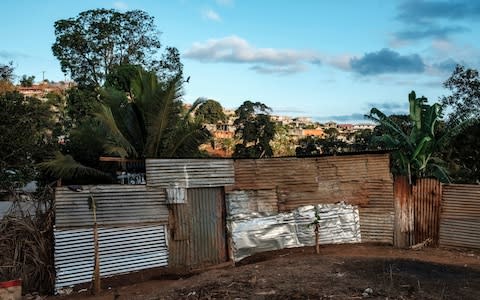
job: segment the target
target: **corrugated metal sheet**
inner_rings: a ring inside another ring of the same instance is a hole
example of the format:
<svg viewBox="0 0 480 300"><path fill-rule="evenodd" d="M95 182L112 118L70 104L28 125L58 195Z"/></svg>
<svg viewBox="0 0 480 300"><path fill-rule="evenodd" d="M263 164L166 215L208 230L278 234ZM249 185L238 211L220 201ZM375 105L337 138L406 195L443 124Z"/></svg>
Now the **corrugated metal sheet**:
<svg viewBox="0 0 480 300"><path fill-rule="evenodd" d="M168 251L165 234L165 225L151 225L149 226L140 226L99 228L99 244L100 272L102 277L131 272L154 267L163 267L168 265ZM73 229L54 229L55 242L56 289L92 281L94 262L94 252L93 229L89 228Z"/></svg>
<svg viewBox="0 0 480 300"><path fill-rule="evenodd" d="M398 247L408 247L424 241L431 238L433 242L432 244L436 245L438 241L438 237L440 210L440 206L442 194L442 188L441 184L438 180L425 178L417 179L413 185L410 185L406 177L399 177L395 179L395 210L396 214L395 221L396 227L394 245Z"/></svg>
<svg viewBox="0 0 480 300"><path fill-rule="evenodd" d="M187 188L212 187L221 187L234 184L234 179L233 160L224 159L146 159L147 185L150 186L161 187L165 188L173 186Z"/></svg>
<svg viewBox="0 0 480 300"><path fill-rule="evenodd" d="M394 216L393 183L388 176L386 180L377 179L366 182L366 189L369 191L367 204L361 205L359 209L360 215L360 227L362 238L362 242L377 242L393 244Z"/></svg>
<svg viewBox="0 0 480 300"><path fill-rule="evenodd" d="M191 267L200 267L208 265L219 264L227 260L226 243L226 235L225 231L226 227L225 221L223 188L202 188L200 189L188 189L188 197L191 208L192 225L191 246Z"/></svg>
<svg viewBox="0 0 480 300"><path fill-rule="evenodd" d="M480 185L468 185L452 184L443 186L443 192L439 240L440 247L460 247L480 249Z"/></svg>
<svg viewBox="0 0 480 300"><path fill-rule="evenodd" d="M437 245L439 236L439 229L440 207L442 195L442 185L438 180L425 178L426 179L419 179L413 187L412 193L414 200L414 244L419 243L431 238L432 240L432 245Z"/></svg>
<svg viewBox="0 0 480 300"><path fill-rule="evenodd" d="M392 184L389 168L389 154L365 154L367 155L339 156L312 158L282 158L255 160L235 160L235 183L233 190L275 190L277 194L279 211L290 211L300 206L323 203L334 203L340 201L344 201L351 204L360 205L367 204L369 197L368 182L382 180L388 184Z"/></svg>
<svg viewBox="0 0 480 300"><path fill-rule="evenodd" d="M66 187L61 187L56 190L55 202L56 214L56 224L57 228L88 226L93 225L93 217L92 212L89 208L88 200L89 196L93 196L97 205L97 222L99 226L120 224L157 223L168 223L168 210L166 204L165 193L163 189L158 189L142 185L106 185L104 186L84 186L83 190L76 192L71 190Z"/></svg>
<svg viewBox="0 0 480 300"><path fill-rule="evenodd" d="M362 236L362 242L378 242L393 243L394 212L393 189L393 182L390 170L389 154L363 154L361 155L321 157L317 158L290 158L235 161L235 180L234 191L228 194L242 199L242 191L248 201L231 202L235 205L240 205L239 209L247 207L244 203L248 203L248 209L255 211L255 202L263 201L249 194L254 190L267 190L276 192L277 203L279 212L288 212L302 206L343 201L350 204L359 205ZM275 207L273 193L268 198L268 207ZM258 208L256 212L262 215Z"/></svg>
<svg viewBox="0 0 480 300"><path fill-rule="evenodd" d="M226 233L224 202L223 188L198 188L196 189L187 189L187 196L188 200L186 204L171 205L171 218L170 227L171 233L169 247L170 245L170 255L169 257L170 267L182 269L200 268L204 266L222 263L227 260Z"/></svg>

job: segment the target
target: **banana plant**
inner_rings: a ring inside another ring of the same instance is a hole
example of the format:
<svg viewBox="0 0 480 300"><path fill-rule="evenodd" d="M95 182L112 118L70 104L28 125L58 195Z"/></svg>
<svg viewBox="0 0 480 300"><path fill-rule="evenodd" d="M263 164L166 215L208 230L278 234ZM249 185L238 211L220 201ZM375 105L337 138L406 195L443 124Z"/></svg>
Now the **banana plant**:
<svg viewBox="0 0 480 300"><path fill-rule="evenodd" d="M441 104L435 103L432 105L427 104L427 98L423 97L417 98L413 90L409 95L409 115L411 126L410 132L406 132L396 123L382 112L376 108L372 108L367 118L374 121L385 128L387 132L376 139L385 144L387 148L394 149L392 156L399 168L399 175L406 175L411 185L415 178L421 177L434 176L444 181L449 181L447 170L443 167L444 163L440 158L436 156L441 146L445 144L448 140L466 126L466 122L445 130L441 135L437 135L437 127L443 116Z"/></svg>

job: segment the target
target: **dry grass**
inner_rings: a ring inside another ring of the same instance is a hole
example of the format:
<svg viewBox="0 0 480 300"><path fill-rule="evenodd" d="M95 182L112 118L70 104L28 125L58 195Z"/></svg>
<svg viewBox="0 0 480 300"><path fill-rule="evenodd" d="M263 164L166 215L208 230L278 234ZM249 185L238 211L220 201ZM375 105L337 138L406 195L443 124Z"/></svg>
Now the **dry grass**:
<svg viewBox="0 0 480 300"><path fill-rule="evenodd" d="M0 222L0 281L16 279L23 279L23 292L38 292L44 294L52 293L55 280L53 233L54 216L53 203L54 193L52 189L48 187L43 190L35 194L29 195L29 201L32 205L32 209L24 210L20 204L21 200L19 195L15 195L14 205L8 214Z"/></svg>

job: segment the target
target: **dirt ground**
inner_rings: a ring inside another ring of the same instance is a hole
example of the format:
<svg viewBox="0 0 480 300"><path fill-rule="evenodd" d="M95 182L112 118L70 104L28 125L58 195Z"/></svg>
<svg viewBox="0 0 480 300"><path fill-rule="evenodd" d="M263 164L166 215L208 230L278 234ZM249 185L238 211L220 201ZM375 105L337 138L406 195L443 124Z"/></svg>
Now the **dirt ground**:
<svg viewBox="0 0 480 300"><path fill-rule="evenodd" d="M389 246L357 244L359 245L334 245L322 246L319 255L314 253L314 248L297 248L261 253L245 259L234 266L206 271L199 274L172 279L160 278L126 286L113 287L97 296L89 296L85 293L52 298L56 299L98 300L127 299L138 300L151 299L310 299L480 299L480 251L450 250L434 248L426 248L418 251L393 248Z"/></svg>

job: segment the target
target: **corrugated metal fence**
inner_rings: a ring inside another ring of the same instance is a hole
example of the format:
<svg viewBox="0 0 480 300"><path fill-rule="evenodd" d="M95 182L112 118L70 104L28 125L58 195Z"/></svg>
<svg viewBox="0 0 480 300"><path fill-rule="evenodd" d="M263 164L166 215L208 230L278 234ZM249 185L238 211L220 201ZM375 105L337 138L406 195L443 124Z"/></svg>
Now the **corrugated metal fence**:
<svg viewBox="0 0 480 300"><path fill-rule="evenodd" d="M392 243L394 218L393 183L390 171L388 154L363 154L359 155L321 157L315 158L279 158L255 160L235 160L235 183L233 190L242 191L250 198L250 206L257 206L258 212L288 212L305 205L312 205L330 203L336 203L342 201L346 203L359 206L362 241L367 242L379 242Z"/></svg>
<svg viewBox="0 0 480 300"><path fill-rule="evenodd" d="M440 239L439 244L443 247L463 247L480 249L480 185L474 185L448 184L443 187L443 193L441 219L440 226Z"/></svg>
<svg viewBox="0 0 480 300"><path fill-rule="evenodd" d="M430 238L433 245L438 245L440 209L442 194L442 185L438 180L425 178L419 179L411 186L406 177L397 177L394 184L395 204L395 240L394 245L398 247L408 247L424 241Z"/></svg>
<svg viewBox="0 0 480 300"><path fill-rule="evenodd" d="M56 289L91 281L94 267L94 253L93 212L91 208L91 196L95 200L98 229L100 268L100 276L108 276L155 267L168 266L168 253L166 231L166 225L168 221L168 211L165 200L165 194L163 190L151 188L143 185L110 185L108 186L85 186L74 191L66 187L58 188L56 192L56 224L54 229L55 245Z"/></svg>

